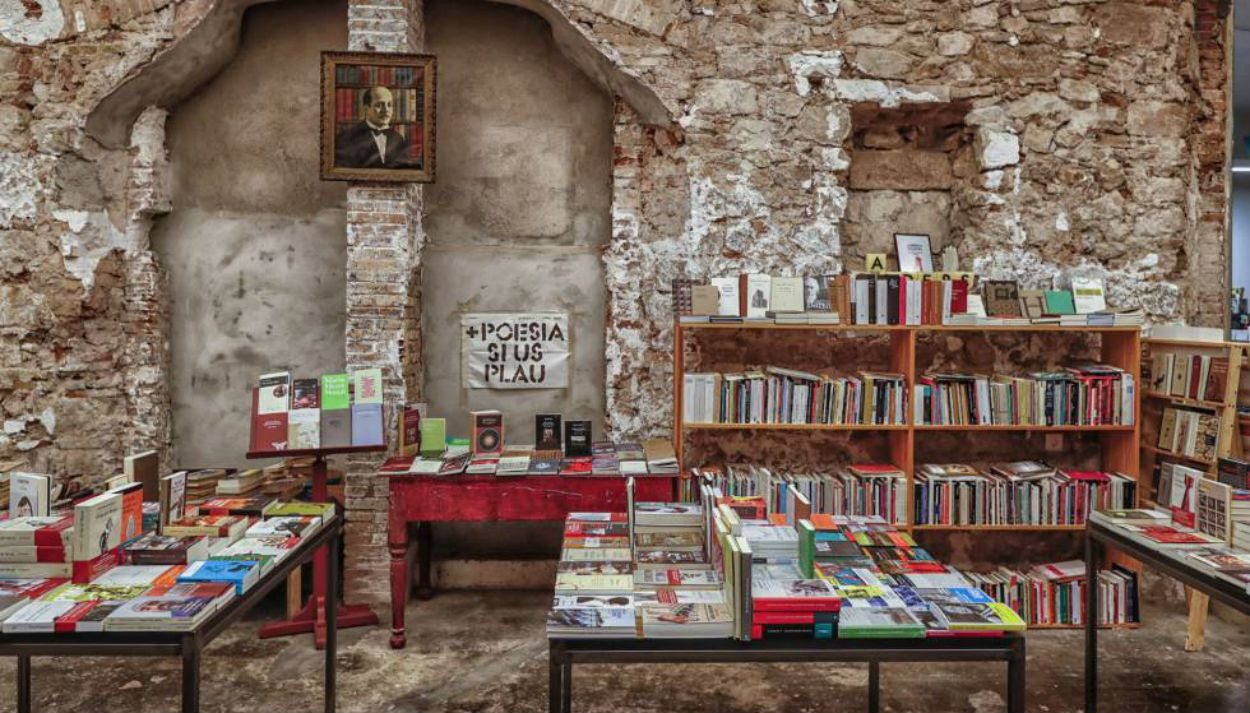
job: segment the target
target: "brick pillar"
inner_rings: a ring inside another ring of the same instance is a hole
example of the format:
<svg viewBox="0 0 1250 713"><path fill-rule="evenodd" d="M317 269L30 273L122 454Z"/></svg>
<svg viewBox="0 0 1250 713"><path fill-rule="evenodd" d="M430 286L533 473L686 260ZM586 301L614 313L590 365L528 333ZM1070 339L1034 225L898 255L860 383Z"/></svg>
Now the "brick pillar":
<svg viewBox="0 0 1250 713"><path fill-rule="evenodd" d="M388 440L394 441L397 405L419 398L421 371L419 263L424 234L421 223L422 191L418 184L351 184L347 193L346 363L348 370L378 366L383 370ZM375 474L382 457L348 459L346 474L347 560L345 578L350 599L381 604L389 599L387 532L388 489L386 479ZM423 45L422 0L351 0L348 13L349 46L352 51L415 52Z"/></svg>
<svg viewBox="0 0 1250 713"><path fill-rule="evenodd" d="M1226 134L1226 123L1231 104L1228 62L1230 19L1219 17L1219 0L1198 0L1195 4L1195 41L1198 71L1193 89L1194 96L1190 140L1194 158L1194 180L1197 196L1193 227L1186 249L1189 276L1203 276L1187 282L1184 318L1188 324L1221 327L1226 323L1229 307L1227 276L1228 252L1227 229L1229 217L1226 181L1226 162L1230 155Z"/></svg>
<svg viewBox="0 0 1250 713"><path fill-rule="evenodd" d="M169 212L172 206L169 190L169 170L165 146L166 111L150 106L134 122L130 146L132 155L126 187L126 198L128 209L127 232L131 254L127 261L125 286L127 347L121 361L126 372L127 402L131 417L123 446L126 454L151 449L158 450L161 464L167 468L176 462L172 438L172 411L169 327L170 323L169 278L149 244L153 217Z"/></svg>

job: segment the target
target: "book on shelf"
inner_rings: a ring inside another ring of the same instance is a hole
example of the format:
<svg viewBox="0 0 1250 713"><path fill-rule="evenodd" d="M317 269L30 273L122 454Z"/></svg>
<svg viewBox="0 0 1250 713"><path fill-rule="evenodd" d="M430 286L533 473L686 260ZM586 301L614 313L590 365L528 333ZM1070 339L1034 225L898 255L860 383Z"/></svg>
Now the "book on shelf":
<svg viewBox="0 0 1250 713"><path fill-rule="evenodd" d="M683 374L683 417L687 423L760 424L859 424L900 425L904 423L907 399L903 374L860 370L855 376L822 374L772 366L739 373L717 374Z"/></svg>
<svg viewBox="0 0 1250 713"><path fill-rule="evenodd" d="M767 312L771 309L772 279L769 275L756 273L752 274L742 274L739 279L739 296L740 304L738 314L744 318L764 318Z"/></svg>
<svg viewBox="0 0 1250 713"><path fill-rule="evenodd" d="M1112 366L1089 364L1047 372L1035 372L1026 377L972 374L928 373L917 379L913 399L915 423L928 425L1028 425L1065 426L1132 425L1135 417L1135 381L1132 374Z"/></svg>
<svg viewBox="0 0 1250 713"><path fill-rule="evenodd" d="M967 466L923 464L918 468L914 481L914 513L917 525L933 524L971 526L1033 525L1070 526L1083 524L1094 510L1131 508L1135 502L1137 482L1129 476L1120 473L1058 469L1036 478L1015 478L996 467L986 471Z"/></svg>

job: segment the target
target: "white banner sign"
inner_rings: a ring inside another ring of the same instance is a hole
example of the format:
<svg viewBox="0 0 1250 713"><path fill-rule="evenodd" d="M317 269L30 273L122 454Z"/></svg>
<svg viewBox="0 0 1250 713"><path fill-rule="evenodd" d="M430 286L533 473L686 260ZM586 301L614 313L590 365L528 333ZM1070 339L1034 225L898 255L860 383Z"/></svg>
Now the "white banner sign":
<svg viewBox="0 0 1250 713"><path fill-rule="evenodd" d="M462 372L465 387L475 389L524 389L567 388L570 347L568 317L566 313L477 313L462 315Z"/></svg>

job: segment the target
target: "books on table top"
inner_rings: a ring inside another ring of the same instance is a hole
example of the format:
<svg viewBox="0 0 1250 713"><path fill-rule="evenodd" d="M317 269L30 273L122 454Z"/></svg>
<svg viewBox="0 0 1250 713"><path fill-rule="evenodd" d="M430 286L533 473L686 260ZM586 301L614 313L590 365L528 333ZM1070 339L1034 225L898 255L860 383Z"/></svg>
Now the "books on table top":
<svg viewBox="0 0 1250 713"><path fill-rule="evenodd" d="M854 607L856 608L844 608L840 611L837 629L839 638L917 638L925 636L925 627L908 609L900 608Z"/></svg>
<svg viewBox="0 0 1250 713"><path fill-rule="evenodd" d="M193 629L205 620L217 607L216 599L200 596L162 595L158 596L142 596L126 602L106 618L104 626L105 631L140 631L163 630L184 631Z"/></svg>
<svg viewBox="0 0 1250 713"><path fill-rule="evenodd" d="M74 521L73 515L55 515L57 516L17 517L7 520L0 520L0 548L17 547L38 547L59 548L66 551L72 551L72 540Z"/></svg>
<svg viewBox="0 0 1250 713"><path fill-rule="evenodd" d="M45 517L49 515L52 501L52 475L24 472L10 472L8 476L8 510L10 517Z"/></svg>
<svg viewBox="0 0 1250 713"><path fill-rule="evenodd" d="M634 559L640 569L665 569L673 567L680 567L692 569L706 569L711 567L702 549L692 550L641 549L636 546L634 552Z"/></svg>
<svg viewBox="0 0 1250 713"><path fill-rule="evenodd" d="M633 590L634 582L633 576L629 574L599 574L557 573L555 588L556 594L613 594L628 593Z"/></svg>
<svg viewBox="0 0 1250 713"><path fill-rule="evenodd" d="M304 516L319 517L323 524L334 518L336 513L335 503L331 502L322 503L318 502L289 501L285 502L276 502L265 508L263 516L267 519L272 517L291 516Z"/></svg>
<svg viewBox="0 0 1250 713"><path fill-rule="evenodd" d="M196 509L200 515L217 516L237 516L258 517L262 516L265 508L276 500L266 496L254 496L252 497L221 497L209 499L198 505Z"/></svg>
<svg viewBox="0 0 1250 713"><path fill-rule="evenodd" d="M637 589L675 588L696 589L721 589L724 583L720 574L710 569L675 568L639 568L633 574L634 581L633 586Z"/></svg>

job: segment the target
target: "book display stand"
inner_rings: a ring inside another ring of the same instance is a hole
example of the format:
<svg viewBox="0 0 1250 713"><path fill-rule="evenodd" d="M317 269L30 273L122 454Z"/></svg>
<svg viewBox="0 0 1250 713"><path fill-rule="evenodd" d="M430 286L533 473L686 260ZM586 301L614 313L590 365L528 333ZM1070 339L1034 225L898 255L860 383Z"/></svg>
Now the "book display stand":
<svg viewBox="0 0 1250 713"><path fill-rule="evenodd" d="M380 619L367 605L348 605L338 601L335 614L328 613L327 596L324 573L327 567L327 550L322 546L313 558L314 590L305 604L294 616L285 621L267 624L261 627L258 637L267 638L313 632L315 645L318 650L325 647L328 622L336 619L338 628L378 625ZM312 497L313 502L329 502L326 457L331 455L385 452L387 447L383 444L372 446L351 446L271 451L249 451L246 455L247 459L283 458L311 456L315 458L311 471L313 484Z"/></svg>

